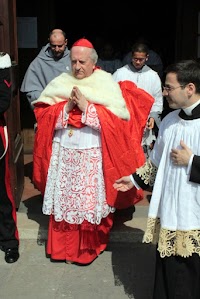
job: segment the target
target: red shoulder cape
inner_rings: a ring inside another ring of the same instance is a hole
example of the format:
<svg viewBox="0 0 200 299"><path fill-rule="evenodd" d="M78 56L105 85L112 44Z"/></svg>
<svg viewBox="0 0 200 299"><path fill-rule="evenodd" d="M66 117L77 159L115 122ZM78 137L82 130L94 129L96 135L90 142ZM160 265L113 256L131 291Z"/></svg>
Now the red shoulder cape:
<svg viewBox="0 0 200 299"><path fill-rule="evenodd" d="M135 84L129 81L119 82L119 83L129 111L131 116L130 121L122 120L102 105L94 104L98 114L101 125L102 151L103 157L103 167L106 190L106 198L108 204L119 209L127 208L139 201L143 198L143 191L134 188L124 193L116 191L113 187L115 180L122 176L131 174L144 163L145 158L141 144L142 137L149 113L154 100L150 95L143 90L137 88ZM56 121L59 114L66 102L65 101L51 106L43 104L40 104L34 109L38 126L35 137L33 155L33 181L37 189L43 194L45 189L47 174L51 153L53 133Z"/></svg>
<svg viewBox="0 0 200 299"><path fill-rule="evenodd" d="M127 81L119 82L126 104L131 116L130 121L126 121L119 118L106 109L100 109L96 106L102 129L102 139L103 161L104 176L106 187L107 201L109 205L114 206L119 209L123 209L131 206L143 199L143 191L133 188L125 193L123 192L118 192L112 187L115 180L123 176L133 174L138 167L144 164L145 158L141 143L144 129L154 100L151 95L136 86L133 82Z"/></svg>

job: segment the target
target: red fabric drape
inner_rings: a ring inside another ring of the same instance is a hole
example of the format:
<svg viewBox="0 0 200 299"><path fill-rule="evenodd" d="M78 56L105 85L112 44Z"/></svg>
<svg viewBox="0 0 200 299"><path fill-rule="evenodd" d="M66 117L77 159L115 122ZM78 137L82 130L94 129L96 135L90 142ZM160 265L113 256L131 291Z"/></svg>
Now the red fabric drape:
<svg viewBox="0 0 200 299"><path fill-rule="evenodd" d="M125 81L119 83L128 108L131 116L131 121L126 121L121 119L115 115L109 110L103 106L95 104L101 125L102 148L103 156L103 167L106 189L106 196L108 204L117 208L127 208L143 198L143 192L134 188L126 193L118 192L113 188L113 182L122 176L132 174L136 168L141 166L144 162L145 158L141 144L143 132L152 105L154 101L152 97L142 89L138 89L134 83L129 81ZM42 104L38 104L34 111L38 125L37 131L35 137L33 156L33 182L43 195L45 189L47 173L51 154L52 142L55 124L59 114L66 102L61 102L51 106Z"/></svg>
<svg viewBox="0 0 200 299"><path fill-rule="evenodd" d="M100 109L96 106L101 123L102 129L103 166L104 170L104 177L106 185L107 202L112 206L114 206L119 209L123 209L131 206L143 199L143 191L133 188L125 193L123 192L117 192L113 187L114 181L122 176L129 175L135 172L136 168L144 164L145 160L145 156L141 144L143 133L154 99L145 91L136 87L135 83L128 81L119 82L121 89L131 116L130 121L121 120L106 109Z"/></svg>

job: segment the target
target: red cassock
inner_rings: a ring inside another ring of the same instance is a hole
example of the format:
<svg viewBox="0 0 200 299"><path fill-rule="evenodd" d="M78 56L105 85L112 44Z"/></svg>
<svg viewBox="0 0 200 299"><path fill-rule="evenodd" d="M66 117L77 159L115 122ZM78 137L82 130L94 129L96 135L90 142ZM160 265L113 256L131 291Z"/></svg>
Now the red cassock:
<svg viewBox="0 0 200 299"><path fill-rule="evenodd" d="M113 187L115 180L125 175L129 175L135 172L136 168L144 164L145 158L141 144L143 133L154 99L145 91L136 87L135 83L128 81L119 82L119 84L124 98L131 117L129 121L120 118L102 105L94 104L101 124L101 134L103 165L104 176L106 191L106 200L109 205L119 209L123 209L132 206L143 198L143 191L133 188L125 193L116 191ZM100 225L95 225L85 221L80 225L69 224L64 221L60 222L55 222L52 214L50 217L47 252L54 259L68 260L80 263L90 263L102 251L106 248L108 241L108 235L113 223L113 215L111 212L106 218L102 219ZM66 102L66 100L51 106L43 103L38 103L34 110L38 126L35 138L33 157L33 181L37 189L44 195L48 169L51 155L53 134L57 119ZM71 119L72 124L76 126L80 126L79 121L75 125L75 121ZM68 245L66 249L66 242Z"/></svg>

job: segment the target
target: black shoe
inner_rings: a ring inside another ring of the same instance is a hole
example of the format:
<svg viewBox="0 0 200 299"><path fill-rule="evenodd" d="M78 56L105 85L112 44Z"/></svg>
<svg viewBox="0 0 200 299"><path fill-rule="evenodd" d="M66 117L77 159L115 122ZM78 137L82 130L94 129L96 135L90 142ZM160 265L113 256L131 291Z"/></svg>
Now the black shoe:
<svg viewBox="0 0 200 299"><path fill-rule="evenodd" d="M5 249L5 261L8 263L13 263L17 261L19 257L19 254L18 247L13 247L15 248L9 248Z"/></svg>

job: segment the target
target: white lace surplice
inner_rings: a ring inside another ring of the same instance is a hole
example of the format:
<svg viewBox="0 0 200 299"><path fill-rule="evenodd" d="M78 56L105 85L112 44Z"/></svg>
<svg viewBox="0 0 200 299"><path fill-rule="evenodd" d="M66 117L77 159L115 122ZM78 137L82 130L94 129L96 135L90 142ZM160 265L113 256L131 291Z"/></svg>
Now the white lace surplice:
<svg viewBox="0 0 200 299"><path fill-rule="evenodd" d="M82 114L82 123L87 124L82 128L75 128L67 125L68 114L62 113L58 119L56 127L55 136L53 141L52 154L49 167L46 187L44 196L43 209L43 213L47 215L54 214L55 221L60 221L64 220L71 224L80 224L85 220L93 224L99 224L102 218L107 217L110 212L114 212L116 210L107 204L105 194L105 187L103 175L102 162L101 142L100 135L100 126L95 107L91 103L88 107L86 115Z"/></svg>
<svg viewBox="0 0 200 299"><path fill-rule="evenodd" d="M180 110L176 110L164 118L159 129L159 134L157 141L151 154L150 159L155 166L159 167L157 172L149 209L147 227L142 241L148 243L154 241L158 241L158 247L161 257L175 255L179 255L183 257L188 257L195 253L200 254L200 185L189 181L189 174L187 172L187 166L182 166L174 165L170 157L171 148L180 148L181 139L196 155L200 155L199 137L200 125L199 119L189 120L181 119L178 114Z"/></svg>

